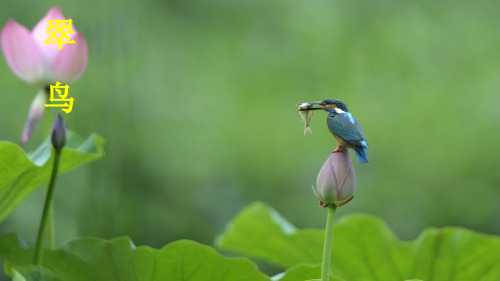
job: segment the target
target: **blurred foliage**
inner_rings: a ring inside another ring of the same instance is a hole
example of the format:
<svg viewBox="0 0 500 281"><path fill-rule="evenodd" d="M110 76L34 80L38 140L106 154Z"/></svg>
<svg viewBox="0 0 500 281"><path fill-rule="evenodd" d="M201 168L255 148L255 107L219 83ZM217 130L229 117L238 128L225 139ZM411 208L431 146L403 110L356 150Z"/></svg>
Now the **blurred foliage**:
<svg viewBox="0 0 500 281"><path fill-rule="evenodd" d="M500 234L500 182L499 163L500 45L500 2L488 0L470 1L359 1L263 1L198 0L142 1L26 1L6 2L0 12L1 26L11 17L31 29L52 5L60 5L65 15L73 17L76 29L83 30L89 45L89 65L80 80L71 84L70 93L75 99L74 111L65 118L70 128L83 136L95 131L107 140L107 155L103 160L61 177L55 197L57 241L59 245L75 236L96 236L106 238L128 235L137 243L158 247L179 238L187 238L208 244L241 207L255 200L267 201L299 228L323 227L326 213L319 207L310 187L328 154L337 144L325 126L326 113L316 112L312 120L313 135L303 136L303 126L296 111L296 103L331 98L343 99L361 123L369 143L370 164L354 163L359 187L353 201L338 211L339 215L352 212L365 212L384 218L399 237L412 240L426 226L458 225L484 232ZM24 83L11 72L4 59L0 61L0 139L18 142L36 87ZM41 189L0 225L0 233L17 231L32 245L41 214L43 190ZM44 138L44 124L40 124L26 149L36 148ZM55 114L55 110L45 113L42 123L50 124Z"/></svg>

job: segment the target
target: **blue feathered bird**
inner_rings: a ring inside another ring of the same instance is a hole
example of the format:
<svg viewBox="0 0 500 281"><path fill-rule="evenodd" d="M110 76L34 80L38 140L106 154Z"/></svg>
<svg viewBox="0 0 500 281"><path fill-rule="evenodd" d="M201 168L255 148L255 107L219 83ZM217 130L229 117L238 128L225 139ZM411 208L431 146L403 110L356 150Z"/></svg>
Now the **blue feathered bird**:
<svg viewBox="0 0 500 281"><path fill-rule="evenodd" d="M368 146L364 133L357 119L350 113L346 104L338 99L326 99L322 101L314 103L323 106L323 109L328 112L327 123L329 130L338 141L340 146L332 152L341 151L343 147L353 149L358 159L362 163L368 163L369 159L366 150Z"/></svg>

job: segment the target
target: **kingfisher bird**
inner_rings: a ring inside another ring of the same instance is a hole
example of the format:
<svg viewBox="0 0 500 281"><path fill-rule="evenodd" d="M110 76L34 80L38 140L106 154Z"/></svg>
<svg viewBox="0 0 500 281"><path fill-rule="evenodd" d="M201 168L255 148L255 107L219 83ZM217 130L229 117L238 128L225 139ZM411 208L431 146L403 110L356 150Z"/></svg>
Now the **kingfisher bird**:
<svg viewBox="0 0 500 281"><path fill-rule="evenodd" d="M346 104L338 99L326 99L322 101L310 103L320 105L323 107L322 109L328 112L327 123L329 130L339 143L339 145L333 152L342 151L342 148L352 148L354 151L360 163L368 163L369 159L366 150L368 146L364 133L357 119L350 113Z"/></svg>

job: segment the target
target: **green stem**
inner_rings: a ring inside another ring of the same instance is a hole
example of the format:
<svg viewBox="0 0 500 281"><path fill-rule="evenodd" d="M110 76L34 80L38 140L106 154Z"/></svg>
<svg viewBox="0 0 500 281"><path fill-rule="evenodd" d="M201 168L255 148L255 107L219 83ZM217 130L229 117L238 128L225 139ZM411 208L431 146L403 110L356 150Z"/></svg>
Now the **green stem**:
<svg viewBox="0 0 500 281"><path fill-rule="evenodd" d="M54 249L55 247L55 231L54 220L53 203L51 203L49 207L49 212L47 222L47 244L49 249ZM50 136L52 127L51 118L46 117L45 115L44 129L45 135L46 135ZM50 92L46 89L45 92L47 99L48 100ZM46 192L48 193L48 188L47 186ZM47 111L46 115L49 113Z"/></svg>
<svg viewBox="0 0 500 281"><path fill-rule="evenodd" d="M326 225L325 238L323 256L321 276L321 281L329 281L330 265L331 251L332 247L333 237L333 218L337 207L333 204L327 207L328 211L327 221Z"/></svg>
<svg viewBox="0 0 500 281"><path fill-rule="evenodd" d="M47 241L48 245L47 245L49 249L55 249L55 237L54 214L54 205L52 201L49 207L49 212L47 222Z"/></svg>
<svg viewBox="0 0 500 281"><path fill-rule="evenodd" d="M43 238L47 224L52 203L54 192L55 187L55 183L57 176L61 151L62 150L55 149L54 159L52 172L45 201L42 217L39 230L38 235L35 251L34 264L37 265L41 265L42 257L42 250Z"/></svg>

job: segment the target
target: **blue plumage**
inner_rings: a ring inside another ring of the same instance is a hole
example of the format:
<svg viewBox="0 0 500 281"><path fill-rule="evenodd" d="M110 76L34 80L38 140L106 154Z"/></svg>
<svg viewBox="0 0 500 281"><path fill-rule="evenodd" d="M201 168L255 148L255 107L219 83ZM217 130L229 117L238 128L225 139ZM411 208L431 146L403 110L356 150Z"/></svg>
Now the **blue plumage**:
<svg viewBox="0 0 500 281"><path fill-rule="evenodd" d="M368 146L364 133L357 119L350 113L338 108L325 107L324 110L328 111L327 124L329 129L332 134L339 142L342 147L353 148L358 159L362 163L368 163L369 159L366 150Z"/></svg>
<svg viewBox="0 0 500 281"><path fill-rule="evenodd" d="M369 161L369 159L366 150L366 146L356 146L354 147L355 153L357 157L361 164L362 163L368 163Z"/></svg>

